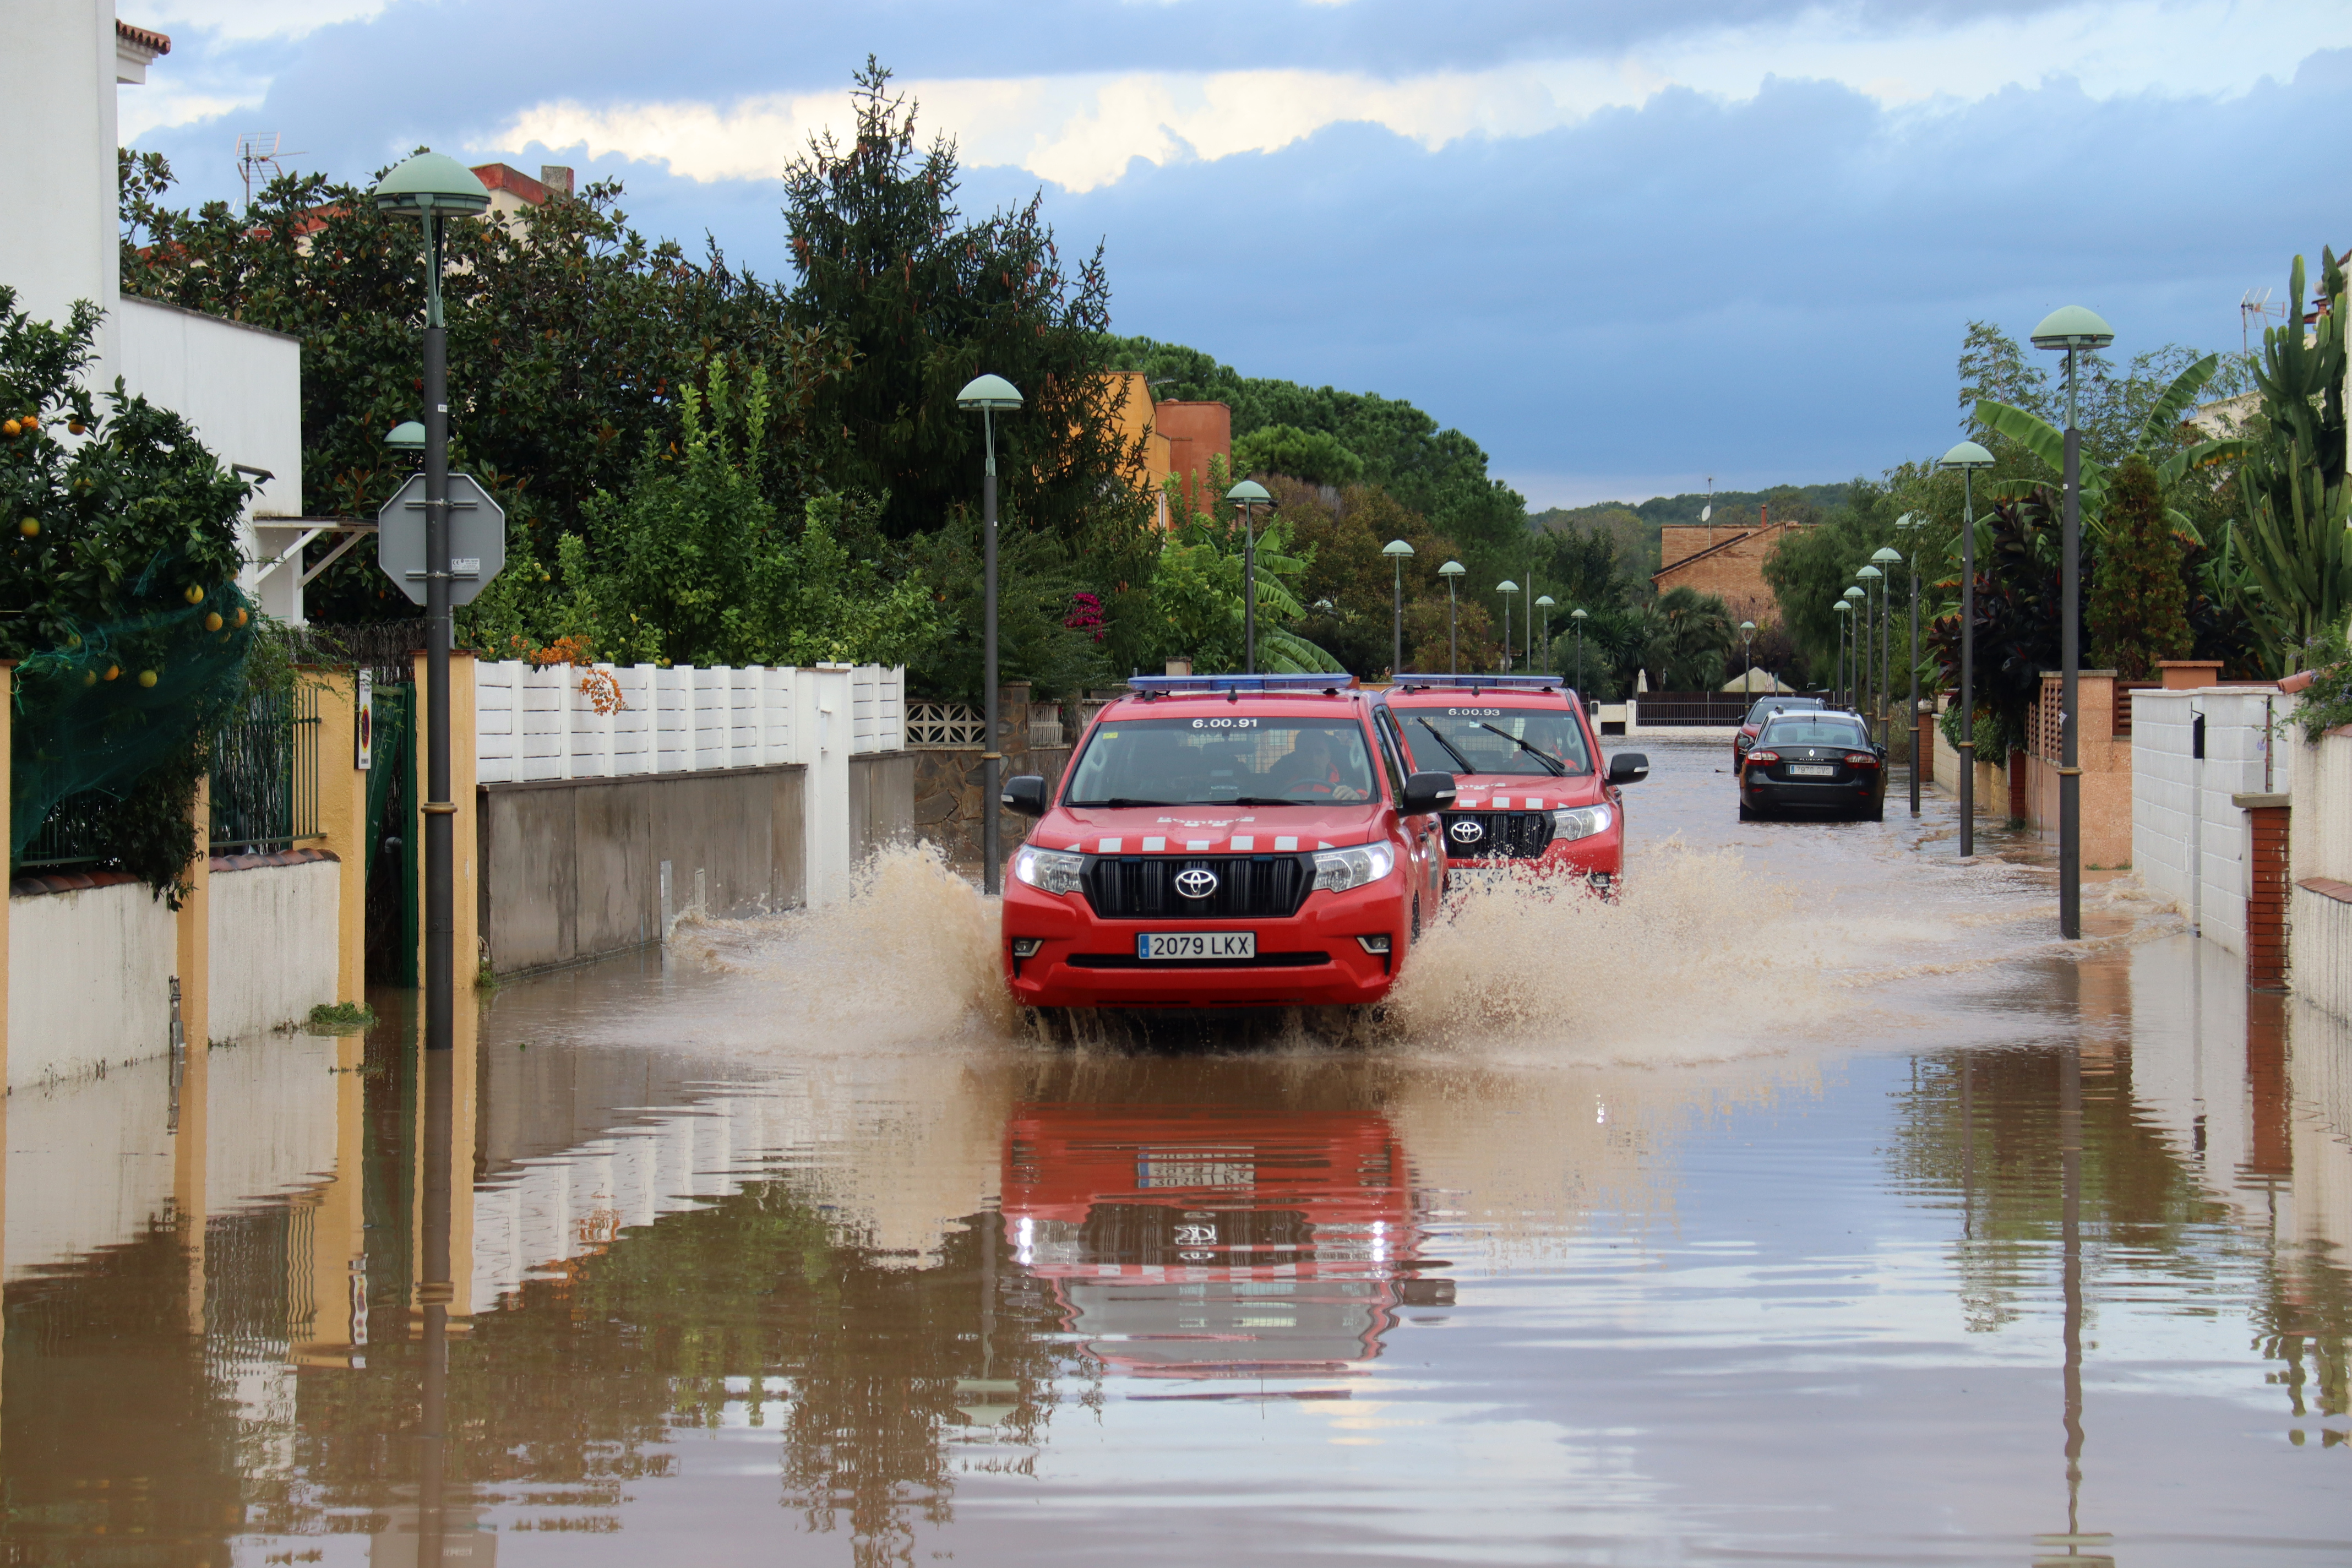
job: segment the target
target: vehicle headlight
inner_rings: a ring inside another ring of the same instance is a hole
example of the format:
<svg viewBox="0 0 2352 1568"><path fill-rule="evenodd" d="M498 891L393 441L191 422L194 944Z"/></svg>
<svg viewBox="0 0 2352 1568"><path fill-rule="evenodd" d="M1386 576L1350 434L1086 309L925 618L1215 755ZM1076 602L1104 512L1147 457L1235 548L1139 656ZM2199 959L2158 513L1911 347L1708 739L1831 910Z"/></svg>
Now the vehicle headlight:
<svg viewBox="0 0 2352 1568"><path fill-rule="evenodd" d="M1066 894L1080 890L1085 863L1083 855L1042 849L1024 845L1015 854L1013 864L1013 874L1019 880L1050 894Z"/></svg>
<svg viewBox="0 0 2352 1568"><path fill-rule="evenodd" d="M1552 815L1555 841L1572 841L1602 833L1612 824L1612 808L1604 803L1581 807L1555 810Z"/></svg>
<svg viewBox="0 0 2352 1568"><path fill-rule="evenodd" d="M1395 864L1394 847L1385 843L1376 843L1346 848L1318 852L1314 856L1316 873L1311 890L1344 891L1369 884L1389 875Z"/></svg>

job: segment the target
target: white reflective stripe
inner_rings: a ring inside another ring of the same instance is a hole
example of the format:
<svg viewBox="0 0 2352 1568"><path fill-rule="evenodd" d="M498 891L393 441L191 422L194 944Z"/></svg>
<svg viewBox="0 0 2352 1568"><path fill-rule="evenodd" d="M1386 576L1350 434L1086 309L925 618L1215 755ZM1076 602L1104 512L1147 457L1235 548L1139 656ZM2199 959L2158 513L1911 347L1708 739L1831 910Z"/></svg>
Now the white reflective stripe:
<svg viewBox="0 0 2352 1568"><path fill-rule="evenodd" d="M1254 849L1255 840L1254 836L1235 836L1231 840L1231 847L1236 851L1250 851Z"/></svg>
<svg viewBox="0 0 2352 1568"><path fill-rule="evenodd" d="M1191 839L1186 841L1186 849L1194 851L1205 850L1211 847L1212 841L1207 839Z"/></svg>
<svg viewBox="0 0 2352 1568"><path fill-rule="evenodd" d="M1123 837L1107 837L1099 840L1098 852L1107 854L1120 852L1123 847Z"/></svg>
<svg viewBox="0 0 2352 1568"><path fill-rule="evenodd" d="M1318 841L1318 848L1321 850L1329 850L1335 847L1333 845L1327 841Z"/></svg>
<svg viewBox="0 0 2352 1568"><path fill-rule="evenodd" d="M1274 845L1276 851L1296 851L1299 846L1297 837L1283 836L1275 837Z"/></svg>
<svg viewBox="0 0 2352 1568"><path fill-rule="evenodd" d="M1165 850L1166 841L1163 837L1147 837L1142 841L1142 849L1146 852L1157 852Z"/></svg>

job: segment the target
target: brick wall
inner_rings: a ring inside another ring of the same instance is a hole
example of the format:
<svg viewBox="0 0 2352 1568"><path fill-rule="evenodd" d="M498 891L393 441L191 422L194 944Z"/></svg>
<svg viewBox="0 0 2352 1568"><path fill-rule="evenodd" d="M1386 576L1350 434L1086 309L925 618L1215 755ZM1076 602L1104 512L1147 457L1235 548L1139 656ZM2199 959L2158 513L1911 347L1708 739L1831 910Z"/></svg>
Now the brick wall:
<svg viewBox="0 0 2352 1568"><path fill-rule="evenodd" d="M1724 600L1735 622L1752 619L1761 625L1781 620L1775 595L1763 576L1763 565L1781 538L1798 524L1781 524L1741 533L1731 528L1675 525L1661 529L1662 570L1653 576L1654 586L1660 594L1683 585Z"/></svg>
<svg viewBox="0 0 2352 1568"><path fill-rule="evenodd" d="M2242 796L2238 799L2282 802L2245 806L2249 830L2249 879L2245 937L2248 985L2264 988L2283 987L2287 974L2287 905L2289 894L2288 809L2284 796Z"/></svg>

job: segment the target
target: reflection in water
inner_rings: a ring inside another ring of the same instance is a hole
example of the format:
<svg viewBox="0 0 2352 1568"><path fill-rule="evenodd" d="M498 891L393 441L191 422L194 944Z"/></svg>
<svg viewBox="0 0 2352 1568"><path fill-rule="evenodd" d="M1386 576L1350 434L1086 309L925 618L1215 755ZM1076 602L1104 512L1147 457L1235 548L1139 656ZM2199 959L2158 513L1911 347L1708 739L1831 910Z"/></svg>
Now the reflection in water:
<svg viewBox="0 0 2352 1568"><path fill-rule="evenodd" d="M1022 1106L1007 1126L1002 1224L1013 1263L1045 1286L1084 1351L1108 1368L1142 1376L1206 1378L1327 1374L1374 1357L1400 1304L1444 1305L1453 1300L1452 1281L1423 1276L1404 1154L1385 1120L1366 1113L1063 1103Z"/></svg>

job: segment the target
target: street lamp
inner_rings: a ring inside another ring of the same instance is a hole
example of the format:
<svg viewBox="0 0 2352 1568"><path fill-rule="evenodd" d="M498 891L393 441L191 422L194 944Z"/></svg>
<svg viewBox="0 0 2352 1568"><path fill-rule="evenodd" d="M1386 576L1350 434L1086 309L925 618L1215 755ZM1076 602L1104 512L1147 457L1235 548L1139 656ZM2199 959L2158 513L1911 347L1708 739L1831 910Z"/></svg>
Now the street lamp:
<svg viewBox="0 0 2352 1568"><path fill-rule="evenodd" d="M1542 595L1534 601L1535 607L1542 613L1541 644L1544 653L1545 673L1552 673L1549 668L1551 651L1549 636L1549 615L1557 603L1550 595ZM1533 659L1531 651L1530 664L1533 674Z"/></svg>
<svg viewBox="0 0 2352 1568"><path fill-rule="evenodd" d="M982 413L985 458L983 483L983 563L984 585L983 671L985 737L983 753L983 889L991 897L1002 892L1000 773L1002 765L999 704L997 473L993 447L993 416L998 413L1010 413L1022 407L1022 396L1014 386L1001 376L987 373L971 380L957 395L958 408Z"/></svg>
<svg viewBox="0 0 2352 1568"><path fill-rule="evenodd" d="M423 340L423 446L425 478L428 737L425 815L426 903L425 1048L446 1051L453 1047L454 815L450 795L449 659L452 642L447 448L446 338L440 284L446 220L480 214L490 205L488 192L470 171L447 155L421 152L393 169L372 193L378 207L388 214L420 219L425 251L425 319ZM404 426L394 435L413 441Z"/></svg>
<svg viewBox="0 0 2352 1568"><path fill-rule="evenodd" d="M1833 700L1842 704L1846 685L1848 634L1852 626L1852 605L1847 598L1842 597L1832 602L1832 609L1843 616L1838 623L1841 639L1838 657L1836 687L1832 693Z"/></svg>
<svg viewBox="0 0 2352 1568"><path fill-rule="evenodd" d="M2098 315L2081 306L2067 306L2053 312L2036 327L2030 340L2039 349L2066 353L2067 414L2063 451L2063 509L2062 536L2062 762L2059 769L2061 934L2069 940L2080 938L2080 784L2077 698L2080 649L2080 433L2077 427L2077 364L2082 353L2104 348L2113 342L2113 331Z"/></svg>
<svg viewBox="0 0 2352 1568"><path fill-rule="evenodd" d="M1255 509L1259 504L1271 505L1273 497L1262 485L1252 479L1244 479L1232 487L1226 493L1227 501L1240 506L1244 512L1245 532L1244 567L1244 610L1245 674L1255 674Z"/></svg>
<svg viewBox="0 0 2352 1568"><path fill-rule="evenodd" d="M1962 472L1964 490L1962 548L1960 736L1956 748L1959 753L1959 855L1965 858L1973 855L1974 785L1973 698L1974 539L1972 481L1974 473L1992 467L1993 459L1987 448L1970 440L1953 446L1937 463L1940 468Z"/></svg>
<svg viewBox="0 0 2352 1568"><path fill-rule="evenodd" d="M1439 568L1440 575L1446 580L1449 596L1449 674L1458 674L1458 647L1456 635L1456 581L1466 574L1466 569L1457 561L1449 560Z"/></svg>
<svg viewBox="0 0 2352 1568"><path fill-rule="evenodd" d="M1911 613L1910 632L1906 647L1910 678L1906 713L1911 755L1910 776L1911 813L1916 818L1920 811L1921 766L1918 679L1919 651L1919 587L1916 565L1916 532L1927 521L1921 514L1907 511L1895 521L1897 532L1912 537L1912 553L1906 566L1910 588ZM1886 546L1873 555L1874 562L1883 557L1890 563L1904 560L1902 553Z"/></svg>
<svg viewBox="0 0 2352 1568"><path fill-rule="evenodd" d="M1512 662L1511 616L1512 597L1520 591L1518 585L1511 580L1506 579L1497 584L1496 591L1504 596L1505 620L1502 641L1503 663L1506 671L1509 670Z"/></svg>
<svg viewBox="0 0 2352 1568"><path fill-rule="evenodd" d="M452 644L450 525L448 502L446 343L440 280L446 220L481 214L489 205L488 192L469 170L446 155L422 152L393 169L372 193L380 211L420 219L425 247L426 308L422 349L424 421L398 426L392 436L406 450L422 447L425 468L426 621L428 731L425 799L418 806L425 818L426 950L423 1091L428 1168L438 1149L440 1181L446 1182L448 1141L454 1122L454 805L451 797L449 665ZM420 1549L438 1559L443 1546L439 1485L443 1458L438 1438L446 1414L447 1310L451 1296L451 1234L449 1206L427 1203L420 1237L418 1295L423 1306L421 1427L432 1436L420 1463Z"/></svg>
<svg viewBox="0 0 2352 1568"><path fill-rule="evenodd" d="M1570 611L1570 617L1575 625L1577 639L1576 669L1576 686L1580 700L1584 700L1581 670L1581 652L1584 626L1589 613L1580 606Z"/></svg>
<svg viewBox="0 0 2352 1568"><path fill-rule="evenodd" d="M1842 601L1863 612L1860 619L1848 623L1851 630L1845 664L1846 706L1858 711L1862 706L1862 641L1866 626L1866 596L1861 586L1848 585L1842 596Z"/></svg>
<svg viewBox="0 0 2352 1568"><path fill-rule="evenodd" d="M1402 566L1404 560L1412 557L1414 552L1408 542L1398 538L1383 547L1382 553L1391 559L1394 566L1394 601L1392 619L1392 660L1391 669L1391 681L1402 668Z"/></svg>
<svg viewBox="0 0 2352 1568"><path fill-rule="evenodd" d="M1875 638L1880 674L1869 705L1883 714L1885 707L1884 649L1885 619L1884 616L1885 574L1876 564L1865 563L1855 574L1865 593L1861 605L1864 654L1862 664L1862 683L1867 690L1872 685L1872 657L1874 637L1869 619L1867 600L1870 587L1878 586L1882 601L1882 616Z"/></svg>
<svg viewBox="0 0 2352 1568"><path fill-rule="evenodd" d="M1756 628L1753 621L1743 621L1739 628L1743 641L1743 667L1742 686L1743 695L1752 695L1752 640Z"/></svg>

